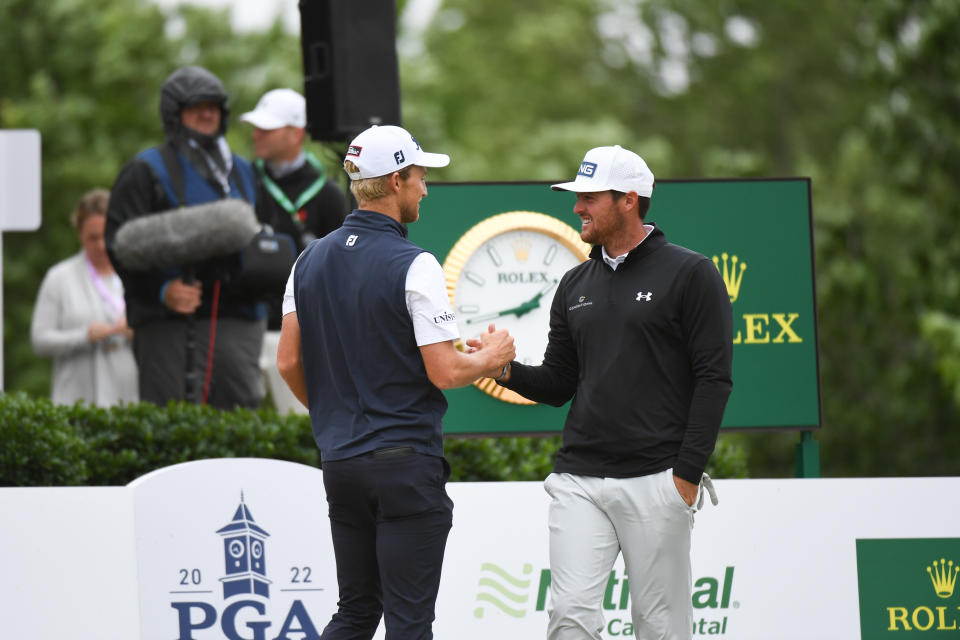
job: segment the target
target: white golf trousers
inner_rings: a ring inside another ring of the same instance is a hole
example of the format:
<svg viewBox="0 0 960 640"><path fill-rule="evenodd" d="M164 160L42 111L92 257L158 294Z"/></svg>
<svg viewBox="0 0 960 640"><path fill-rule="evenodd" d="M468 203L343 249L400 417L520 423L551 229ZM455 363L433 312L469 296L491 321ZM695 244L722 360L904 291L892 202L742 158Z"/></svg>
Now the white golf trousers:
<svg viewBox="0 0 960 640"><path fill-rule="evenodd" d="M605 621L602 610L602 600L609 576L618 554L622 551L627 576L635 637L639 640L690 640L692 633L690 538L696 509L687 505L678 492L670 469L653 475L626 479L593 477L552 473L543 484L551 499L549 515L551 582L547 640L600 640Z"/></svg>

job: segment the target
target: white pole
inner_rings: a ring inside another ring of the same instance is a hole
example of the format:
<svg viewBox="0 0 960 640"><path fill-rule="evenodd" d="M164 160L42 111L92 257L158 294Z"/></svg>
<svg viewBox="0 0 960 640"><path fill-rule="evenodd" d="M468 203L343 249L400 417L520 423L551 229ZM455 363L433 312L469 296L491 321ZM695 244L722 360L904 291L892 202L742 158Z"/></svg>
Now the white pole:
<svg viewBox="0 0 960 640"><path fill-rule="evenodd" d="M3 310L2 232L7 231L36 231L41 225L41 136L38 130L0 130L0 392L4 391Z"/></svg>
<svg viewBox="0 0 960 640"><path fill-rule="evenodd" d="M0 392L4 392L4 363L5 363L3 346L3 310L3 260L2 231L0 231Z"/></svg>

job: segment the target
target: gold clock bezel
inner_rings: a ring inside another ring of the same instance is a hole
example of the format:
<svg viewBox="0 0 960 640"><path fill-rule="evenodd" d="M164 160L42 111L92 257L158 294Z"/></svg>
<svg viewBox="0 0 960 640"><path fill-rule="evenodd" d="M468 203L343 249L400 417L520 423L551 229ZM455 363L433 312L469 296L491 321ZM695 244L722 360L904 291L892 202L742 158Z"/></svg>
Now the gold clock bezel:
<svg viewBox="0 0 960 640"><path fill-rule="evenodd" d="M477 249L489 240L501 234L513 231L531 231L541 233L554 239L572 252L582 262L588 259L591 246L581 240L580 234L566 223L550 215L531 211L511 211L491 216L473 226L461 236L451 249L443 264L446 280L447 291L451 306L455 309L456 286L464 266ZM536 404L513 391L500 386L492 378L482 378L472 383L476 387L494 398L511 404L526 405ZM461 339L456 345L461 349L465 348Z"/></svg>

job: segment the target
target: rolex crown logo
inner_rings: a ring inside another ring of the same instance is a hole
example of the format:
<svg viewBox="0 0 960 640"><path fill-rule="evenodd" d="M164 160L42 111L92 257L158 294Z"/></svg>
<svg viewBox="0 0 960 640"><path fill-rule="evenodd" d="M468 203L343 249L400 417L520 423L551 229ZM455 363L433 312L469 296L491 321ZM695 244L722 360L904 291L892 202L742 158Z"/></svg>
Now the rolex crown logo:
<svg viewBox="0 0 960 640"><path fill-rule="evenodd" d="M517 238L510 243L517 262L524 263L529 259L531 249L531 245L530 241L524 238Z"/></svg>
<svg viewBox="0 0 960 640"><path fill-rule="evenodd" d="M737 255L730 256L725 252L719 257L713 256L712 261L720 272L724 281L731 303L737 300L743 277L743 273L747 266L745 262L739 262Z"/></svg>
<svg viewBox="0 0 960 640"><path fill-rule="evenodd" d="M950 598L953 594L957 579L957 575L960 570L960 565L955 566L953 560L946 563L944 557L938 561L934 560L931 566L926 569L931 578L932 583L938 597L943 598Z"/></svg>

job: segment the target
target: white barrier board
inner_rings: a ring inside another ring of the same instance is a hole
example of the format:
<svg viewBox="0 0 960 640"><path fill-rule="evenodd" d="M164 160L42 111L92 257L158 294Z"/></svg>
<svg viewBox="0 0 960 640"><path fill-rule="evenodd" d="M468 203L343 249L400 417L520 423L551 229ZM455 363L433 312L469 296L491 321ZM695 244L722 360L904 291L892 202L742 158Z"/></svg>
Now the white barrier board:
<svg viewBox="0 0 960 640"><path fill-rule="evenodd" d="M0 489L0 563L0 599L5 637L171 640L313 640L322 630L336 606L336 577L320 470L273 460L231 459L191 462L156 471L123 488ZM960 492L960 478L894 478L888 479L718 480L719 507L707 505L697 516L693 536L694 638L830 640L955 637L960 630L960 594L953 593L960 564L960 514L944 507L944 497ZM523 640L543 638L547 620L549 575L546 523L548 500L540 482L526 483L451 483L447 488L455 503L453 528L448 541L434 631L439 640ZM603 638L633 638L623 565L616 563L602 603L606 616Z"/></svg>
<svg viewBox="0 0 960 640"><path fill-rule="evenodd" d="M136 555L133 514L129 491L122 487L0 488L0 628L1 638L41 640L68 639L127 640L139 637L139 613L137 595Z"/></svg>

